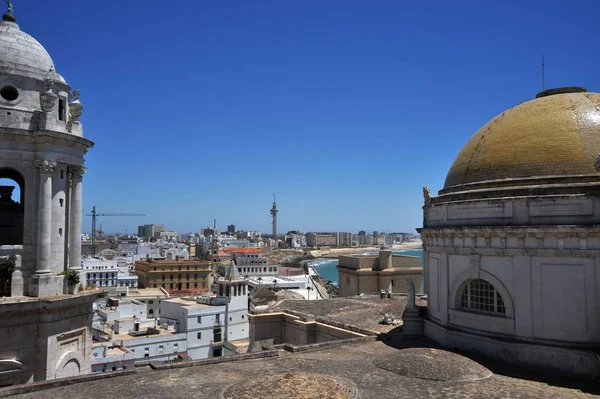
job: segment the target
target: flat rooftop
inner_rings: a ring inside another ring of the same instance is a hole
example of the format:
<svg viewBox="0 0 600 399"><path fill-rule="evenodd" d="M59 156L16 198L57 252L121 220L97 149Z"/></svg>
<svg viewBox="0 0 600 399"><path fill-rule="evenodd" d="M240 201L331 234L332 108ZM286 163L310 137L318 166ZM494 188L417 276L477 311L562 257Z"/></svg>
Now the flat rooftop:
<svg viewBox="0 0 600 399"><path fill-rule="evenodd" d="M202 260L186 259L173 260L159 259L154 259L152 260L140 260L135 262L136 265L161 265L165 264L172 265L180 264L189 265L207 265L212 262Z"/></svg>
<svg viewBox="0 0 600 399"><path fill-rule="evenodd" d="M158 328L159 334L143 335L133 336L128 334L127 332L118 334L114 334L112 341L118 341L122 340L125 341L134 339L149 338L160 336L168 336L173 335L177 333L176 331L172 331L160 328ZM143 328L139 331L144 331L147 329Z"/></svg>
<svg viewBox="0 0 600 399"><path fill-rule="evenodd" d="M171 298L173 299L168 299L162 302L168 301L166 302L173 302L184 305L185 306L192 309L197 309L210 308L214 307L212 305L200 304L196 302L194 301L196 300L186 300L182 298Z"/></svg>
<svg viewBox="0 0 600 399"><path fill-rule="evenodd" d="M149 297L147 296L154 297L165 297L167 296L163 291L158 288L140 288L132 289L130 288L128 292L127 297Z"/></svg>
<svg viewBox="0 0 600 399"><path fill-rule="evenodd" d="M345 297L341 297L323 300L284 300L269 311L283 311L288 310L318 317L323 317L344 324L356 326L362 329L378 332L387 332L402 324L401 316L405 309L407 301L405 296L393 296L393 299L382 299L378 296L374 295L362 295L364 296ZM382 319L384 314L391 314L401 323L395 326L378 324ZM420 306L427 306L426 301L416 297L416 304Z"/></svg>

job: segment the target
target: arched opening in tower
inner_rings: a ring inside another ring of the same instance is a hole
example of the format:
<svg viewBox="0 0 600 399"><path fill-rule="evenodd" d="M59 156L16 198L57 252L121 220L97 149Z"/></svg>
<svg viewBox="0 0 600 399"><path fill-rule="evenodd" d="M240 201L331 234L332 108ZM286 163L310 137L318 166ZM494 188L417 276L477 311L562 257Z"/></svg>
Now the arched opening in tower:
<svg viewBox="0 0 600 399"><path fill-rule="evenodd" d="M0 170L0 245L23 245L24 203L25 184L24 179L20 173L12 169L5 168Z"/></svg>

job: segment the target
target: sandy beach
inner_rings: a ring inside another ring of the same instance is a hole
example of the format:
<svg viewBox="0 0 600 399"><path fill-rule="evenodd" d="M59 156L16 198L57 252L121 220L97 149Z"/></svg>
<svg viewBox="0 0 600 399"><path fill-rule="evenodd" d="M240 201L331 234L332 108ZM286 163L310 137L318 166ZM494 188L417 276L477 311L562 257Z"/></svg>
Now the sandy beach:
<svg viewBox="0 0 600 399"><path fill-rule="evenodd" d="M336 257L340 255L355 253L377 251L381 250L379 246L372 246L368 247L363 247L341 248L333 248L325 250L320 250L306 251L306 253L318 258L323 257ZM418 249L422 248L422 244L421 240L413 240L415 241L405 242L406 243L392 245L389 249L393 250L397 250Z"/></svg>

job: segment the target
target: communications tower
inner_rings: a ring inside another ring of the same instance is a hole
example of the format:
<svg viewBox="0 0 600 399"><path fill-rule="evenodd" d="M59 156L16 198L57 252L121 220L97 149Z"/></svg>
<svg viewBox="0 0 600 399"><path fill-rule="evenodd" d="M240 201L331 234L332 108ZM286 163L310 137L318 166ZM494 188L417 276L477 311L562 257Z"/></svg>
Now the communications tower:
<svg viewBox="0 0 600 399"><path fill-rule="evenodd" d="M274 195L274 199L272 207L270 211L273 220L272 221L272 231L273 239L277 240L277 216L278 210L276 204L275 193Z"/></svg>

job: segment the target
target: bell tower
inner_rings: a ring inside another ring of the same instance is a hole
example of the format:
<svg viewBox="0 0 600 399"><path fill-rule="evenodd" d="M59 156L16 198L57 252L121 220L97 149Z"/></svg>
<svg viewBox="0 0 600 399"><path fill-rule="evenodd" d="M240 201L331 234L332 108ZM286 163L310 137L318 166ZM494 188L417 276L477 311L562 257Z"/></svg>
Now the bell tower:
<svg viewBox="0 0 600 399"><path fill-rule="evenodd" d="M52 58L38 41L20 29L9 1L9 8L0 21L0 178L10 179L15 183L1 188L0 222L1 256L11 256L15 263L9 295L40 297L51 296L76 291L80 284L73 284L77 279L73 277L68 284L64 274L81 275L82 178L85 172L83 155L95 144L84 137L80 120L83 109L79 91L71 89L64 78L56 72Z"/></svg>

